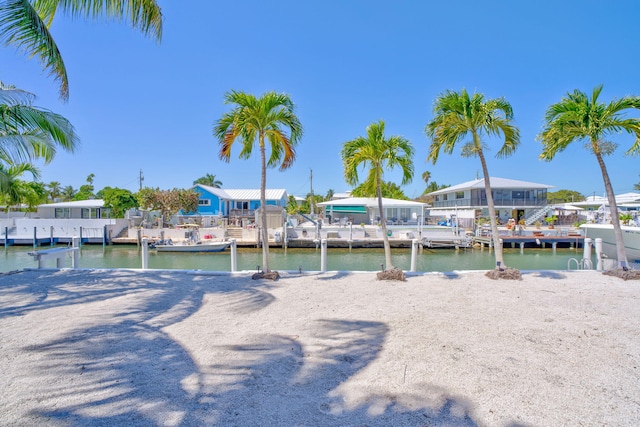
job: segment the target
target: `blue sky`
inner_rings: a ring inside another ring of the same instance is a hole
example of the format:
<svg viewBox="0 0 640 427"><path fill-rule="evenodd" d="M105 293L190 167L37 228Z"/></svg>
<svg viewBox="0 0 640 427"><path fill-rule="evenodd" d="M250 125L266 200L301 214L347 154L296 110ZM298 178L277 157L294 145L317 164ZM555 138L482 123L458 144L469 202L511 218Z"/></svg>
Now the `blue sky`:
<svg viewBox="0 0 640 427"><path fill-rule="evenodd" d="M515 155L506 159L494 159L500 140L488 140L488 167L492 176L543 183L589 195L605 193L597 160L578 143L547 163L537 159L542 147L535 139L541 128L545 109L574 88L590 93L597 84L604 84L601 101L640 93L638 44L640 40L639 1L466 1L432 2L333 1L317 2L283 1L184 2L159 0L165 18L163 41L159 44L118 22L86 22L59 15L51 30L67 65L70 82L70 99L66 104L58 99L57 84L42 71L37 60L29 60L13 48L0 48L0 80L38 94L37 105L60 113L73 123L81 138L81 147L75 154L59 153L53 163L42 167L42 182L55 181L78 188L92 172L96 191L106 186L138 190L140 169L144 176L144 187L189 188L194 180L210 172L228 188L258 188L261 180L258 151L251 160L239 160L236 146L229 164L218 159L218 144L212 135L213 123L231 108L223 103L224 94L233 89L258 95L270 90L289 93L305 130L294 166L286 171L268 170L267 187L284 188L291 194L303 196L310 190L309 174L312 169L315 194L346 191L340 152L343 143L363 134L370 122L385 120L387 135L403 135L415 145L415 179L402 189L410 198L420 195L425 187L420 175L427 169L436 183L452 185L482 176L479 159L442 154L435 165L426 162L429 142L423 133L437 95L449 89L481 92L488 98L504 97L512 104L522 143ZM621 145L606 161L616 194L628 192L640 181L639 159L622 156L634 140L627 134L611 137ZM388 171L384 178L400 183L400 171Z"/></svg>

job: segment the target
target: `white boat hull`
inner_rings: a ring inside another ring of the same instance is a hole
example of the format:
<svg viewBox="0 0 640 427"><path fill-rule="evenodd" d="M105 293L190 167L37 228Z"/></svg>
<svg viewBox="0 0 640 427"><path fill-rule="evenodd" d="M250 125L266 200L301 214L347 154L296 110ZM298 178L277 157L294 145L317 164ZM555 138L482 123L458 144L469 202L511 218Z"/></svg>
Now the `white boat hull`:
<svg viewBox="0 0 640 427"><path fill-rule="evenodd" d="M609 224L584 224L580 226L585 231L585 236L592 239L601 238L603 243L603 250L607 257L617 259L616 250L616 244L613 226ZM640 227L626 226L621 226L626 255L629 262L640 262Z"/></svg>
<svg viewBox="0 0 640 427"><path fill-rule="evenodd" d="M193 244L161 244L155 245L155 249L159 252L220 252L225 250L229 246L229 242L200 242Z"/></svg>

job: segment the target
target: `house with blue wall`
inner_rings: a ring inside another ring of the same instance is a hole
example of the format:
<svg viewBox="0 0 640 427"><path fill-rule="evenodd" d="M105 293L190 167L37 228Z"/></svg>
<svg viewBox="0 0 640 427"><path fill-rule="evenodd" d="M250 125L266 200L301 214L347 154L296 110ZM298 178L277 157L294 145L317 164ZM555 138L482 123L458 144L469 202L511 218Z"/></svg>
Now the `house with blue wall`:
<svg viewBox="0 0 640 427"><path fill-rule="evenodd" d="M249 218L254 217L256 209L260 207L260 189L222 189L200 184L196 184L193 189L199 194L198 211L199 216L213 215L231 218ZM267 205L277 206L285 208L287 203L288 197L286 190L282 189L267 189L265 196Z"/></svg>

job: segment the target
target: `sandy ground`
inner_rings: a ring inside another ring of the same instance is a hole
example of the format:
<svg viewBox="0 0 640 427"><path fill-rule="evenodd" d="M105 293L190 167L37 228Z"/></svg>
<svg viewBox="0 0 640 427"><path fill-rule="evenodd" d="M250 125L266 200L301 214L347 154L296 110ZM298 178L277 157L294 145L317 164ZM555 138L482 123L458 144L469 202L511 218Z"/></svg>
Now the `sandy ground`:
<svg viewBox="0 0 640 427"><path fill-rule="evenodd" d="M206 425L233 426L490 426L639 425L640 416L640 281L628 281L594 272L525 272L522 281L493 281L479 272L411 276L404 282L376 281L374 273L287 274L277 281L253 281L248 274L235 276L188 272L117 270L35 270L0 275L0 425L106 426L143 425L177 426Z"/></svg>

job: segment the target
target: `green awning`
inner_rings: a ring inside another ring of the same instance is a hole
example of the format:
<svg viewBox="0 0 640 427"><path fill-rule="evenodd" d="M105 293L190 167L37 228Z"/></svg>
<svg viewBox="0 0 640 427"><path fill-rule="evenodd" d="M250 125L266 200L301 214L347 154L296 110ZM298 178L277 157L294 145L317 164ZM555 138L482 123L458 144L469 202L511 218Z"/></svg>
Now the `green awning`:
<svg viewBox="0 0 640 427"><path fill-rule="evenodd" d="M362 214L366 214L367 212L366 207L364 206L328 206L327 208L327 212L343 213Z"/></svg>

